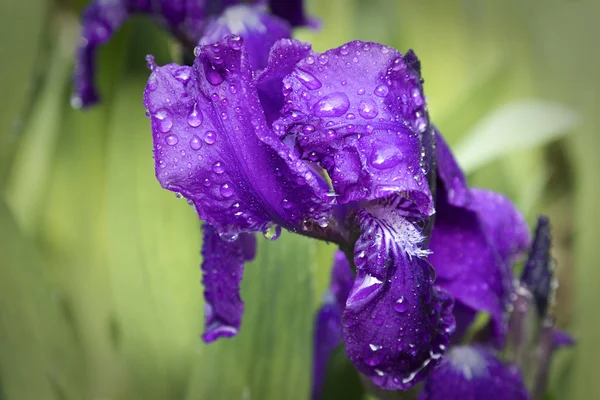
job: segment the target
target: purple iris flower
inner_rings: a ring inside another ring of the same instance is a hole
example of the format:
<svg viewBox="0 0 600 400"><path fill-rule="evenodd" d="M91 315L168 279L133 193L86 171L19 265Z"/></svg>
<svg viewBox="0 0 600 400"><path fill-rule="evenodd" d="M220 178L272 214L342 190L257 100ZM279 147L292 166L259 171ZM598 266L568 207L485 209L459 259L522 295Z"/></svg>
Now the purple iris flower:
<svg viewBox="0 0 600 400"><path fill-rule="evenodd" d="M272 35L278 35L278 38L290 36L292 27L309 24L314 26L315 22L305 16L301 0L282 1L274 0L257 0L243 2L239 0L93 0L83 12L81 35L76 54L75 70L73 80L74 90L71 102L75 108L92 106L100 100L94 81L95 77L95 65L98 47L108 42L116 31L133 15L147 15L170 32L185 47L193 49L203 36L210 37L223 32L239 34L266 26L273 30ZM264 54L268 54L271 43L265 42L264 46L269 46ZM218 16L227 9L228 15ZM215 40L222 38L218 35ZM271 13L267 12L270 7Z"/></svg>
<svg viewBox="0 0 600 400"><path fill-rule="evenodd" d="M235 336L240 329L244 305L239 293L245 262L255 258L257 232L274 241L283 229L338 245L330 289L323 307L316 316L313 381L313 397L318 399L329 356L343 342L348 358L360 372L382 390L407 390L424 381L421 400L444 398L479 398L503 390L509 398L525 399L529 396L520 371L523 366L518 360L508 364L497 357L506 342L515 355L523 351L522 319L510 309L534 296L538 309L548 304L537 298L551 292L547 274L527 265L521 284L515 285L511 268L529 246L529 232L522 216L507 198L493 192L470 188L443 138L429 120L419 62L412 50L405 54L381 44L355 41L322 53L312 52L310 45L290 39L292 27L308 23L300 1L270 3L270 12L262 0L239 5L237 1L205 1L97 0L85 10L75 77L75 106L92 105L98 98L93 82L95 51L134 13L153 16L185 46L195 48L193 65L156 65L152 56L147 58L151 72L144 94L144 105L151 120L156 176L162 187L186 197L204 223L202 274L206 300L204 341ZM458 346L479 312L489 313L491 322L479 344ZM540 341L548 360L553 350L564 342L549 316L544 314L545 334ZM536 237L530 259L544 253ZM537 382L546 382L542 372Z"/></svg>

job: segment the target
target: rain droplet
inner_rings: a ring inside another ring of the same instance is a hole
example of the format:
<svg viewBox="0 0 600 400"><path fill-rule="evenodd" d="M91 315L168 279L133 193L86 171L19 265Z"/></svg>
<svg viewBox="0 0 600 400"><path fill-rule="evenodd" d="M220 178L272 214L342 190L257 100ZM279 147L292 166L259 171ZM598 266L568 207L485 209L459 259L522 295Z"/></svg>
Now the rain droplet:
<svg viewBox="0 0 600 400"><path fill-rule="evenodd" d="M344 46L341 46L340 50L340 54L345 55L347 55L349 52L348 46L346 45L342 45Z"/></svg>
<svg viewBox="0 0 600 400"><path fill-rule="evenodd" d="M219 161L218 161L214 163L212 167L213 172L217 174L221 174L224 172L224 168L222 163Z"/></svg>
<svg viewBox="0 0 600 400"><path fill-rule="evenodd" d="M205 71L206 77L208 81L211 85L216 86L220 85L224 80L225 79L222 73L216 70L213 65L206 65L205 63Z"/></svg>
<svg viewBox="0 0 600 400"><path fill-rule="evenodd" d="M273 241L279 238L279 237L281 233L281 227L278 225L272 225L268 227L263 231L263 236L267 239Z"/></svg>
<svg viewBox="0 0 600 400"><path fill-rule="evenodd" d="M205 143L210 144L214 144L216 140L216 133L213 131L206 131L204 135L204 139Z"/></svg>
<svg viewBox="0 0 600 400"><path fill-rule="evenodd" d="M176 70L173 76L179 81L185 84L189 81L190 77L190 70L192 70L188 67L183 67Z"/></svg>
<svg viewBox="0 0 600 400"><path fill-rule="evenodd" d="M341 92L335 92L324 97L314 104L313 109L315 115L322 117L338 117L344 114L350 107L350 103L347 95Z"/></svg>
<svg viewBox="0 0 600 400"><path fill-rule="evenodd" d="M402 313L407 311L408 309L408 301L403 297L401 297L397 299L397 300L393 305L393 307L397 312Z"/></svg>
<svg viewBox="0 0 600 400"><path fill-rule="evenodd" d="M238 234L232 233L220 233L219 235L221 239L227 242L233 242L237 240L238 238Z"/></svg>
<svg viewBox="0 0 600 400"><path fill-rule="evenodd" d="M374 100L368 98L360 102L359 109L359 115L365 119L372 119L376 117L378 115L378 111L377 106Z"/></svg>
<svg viewBox="0 0 600 400"><path fill-rule="evenodd" d="M311 73L300 68L296 68L296 76L301 82L305 87L311 90L315 90L323 86L322 85L321 81Z"/></svg>
<svg viewBox="0 0 600 400"><path fill-rule="evenodd" d="M158 79L157 79L155 74L151 74L148 80L146 88L151 91L155 91L157 89L158 85Z"/></svg>
<svg viewBox="0 0 600 400"><path fill-rule="evenodd" d="M190 147L194 150L198 150L202 147L202 143L199 137L195 135L190 139L189 145L190 143Z"/></svg>
<svg viewBox="0 0 600 400"><path fill-rule="evenodd" d="M197 127L201 125L203 121L203 116L201 111L197 109L197 105L198 104L194 103L193 107L189 114L187 119L188 123L191 127Z"/></svg>
<svg viewBox="0 0 600 400"><path fill-rule="evenodd" d="M374 92L375 94L376 95L380 97L385 97L388 95L389 91L389 90L388 86L384 84L381 84L376 87Z"/></svg>
<svg viewBox="0 0 600 400"><path fill-rule="evenodd" d="M225 198L229 198L233 196L234 192L234 191L230 184L226 183L222 185L221 186L220 191L221 195Z"/></svg>
<svg viewBox="0 0 600 400"><path fill-rule="evenodd" d="M165 139L166 143L171 146L173 146L177 144L179 140L177 136L175 135L168 135Z"/></svg>
<svg viewBox="0 0 600 400"><path fill-rule="evenodd" d="M397 147L393 145L388 143L384 143L380 141L375 141L372 146L372 151L370 157L370 162L372 166L378 169L382 170L391 168L397 165L402 159L402 155L401 151Z"/></svg>
<svg viewBox="0 0 600 400"><path fill-rule="evenodd" d="M158 109L154 114L154 116L158 130L163 133L166 133L170 131L173 125L173 118L172 114L169 110L165 109Z"/></svg>

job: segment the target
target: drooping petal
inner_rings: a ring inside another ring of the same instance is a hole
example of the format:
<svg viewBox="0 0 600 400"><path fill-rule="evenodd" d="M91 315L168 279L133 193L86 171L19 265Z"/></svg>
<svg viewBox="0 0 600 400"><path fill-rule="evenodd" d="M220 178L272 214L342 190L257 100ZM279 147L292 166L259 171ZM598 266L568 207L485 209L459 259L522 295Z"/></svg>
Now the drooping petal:
<svg viewBox="0 0 600 400"><path fill-rule="evenodd" d="M490 351L481 347L467 346L458 346L450 349L438 367L434 369L425 382L424 388L418 400L528 400L529 396L518 369L504 364Z"/></svg>
<svg viewBox="0 0 600 400"><path fill-rule="evenodd" d="M466 181L449 148L441 136L437 132L437 162L439 183L436 196L436 218L430 241L430 248L433 253L429 258L437 273L437 284L455 297L456 301L474 312L483 311L490 314L493 322L493 339L497 345L502 345L506 334L505 309L508 303L513 283L512 265L517 257L525 251L529 242L528 228L522 215L506 197L490 191L470 188L466 185ZM466 331L467 327L460 326L458 331Z"/></svg>
<svg viewBox="0 0 600 400"><path fill-rule="evenodd" d="M425 102L416 57L411 53L403 56L394 49L375 43L355 41L321 54L313 53L299 62L293 72L284 79L285 104L282 113L283 117L273 124L275 131L293 141L304 159L317 162L329 173L340 204L356 200L372 200L400 192L409 194L423 214L431 215L433 206L422 163L421 135L428 127Z"/></svg>
<svg viewBox="0 0 600 400"><path fill-rule="evenodd" d="M325 297L325 303L318 312L315 318L315 324L313 350L313 367L312 400L320 399L320 394L323 387L327 366L330 357L333 352L342 342L342 328L341 319L347 297L352 285L354 277L352 271L344 253L338 250L335 255L334 264L332 269L331 286Z"/></svg>
<svg viewBox="0 0 600 400"><path fill-rule="evenodd" d="M277 40L291 37L291 28L289 24L283 20L275 16L268 13L264 6L256 5L249 5L243 4L227 8L219 18L208 24L203 36L200 41L200 44L205 45L215 43L227 35L234 34L244 38L251 66L256 70L266 68L270 49Z"/></svg>
<svg viewBox="0 0 600 400"><path fill-rule="evenodd" d="M402 207L383 207L379 203L358 211L357 217L361 230L354 252L357 275L343 315L344 339L347 354L358 370L373 380L375 384L386 390L405 390L422 380L443 355L454 327L454 319L451 312L453 300L444 290L433 286L435 273L424 257L429 253L421 247L424 239L416 222L403 213Z"/></svg>
<svg viewBox="0 0 600 400"><path fill-rule="evenodd" d="M231 35L212 45L197 47L198 55L193 68L171 64L161 67L155 67L145 90L144 103L151 116L157 179L165 189L180 193L193 202L200 218L207 221L222 233L231 233L264 231L275 223L293 231L299 229L305 219L328 220L330 206L326 197L326 190L321 187L312 169L295 156L293 152L280 141L267 126L243 42L240 37Z"/></svg>
<svg viewBox="0 0 600 400"><path fill-rule="evenodd" d="M205 342L211 342L221 337L231 337L237 335L241 322L244 306L240 296L240 286L245 262L253 259L256 249L256 238L251 234L242 233L237 237L224 240L213 227L208 224L204 224L204 231L202 251L203 260L202 264L203 280L205 299L205 332L202 337Z"/></svg>

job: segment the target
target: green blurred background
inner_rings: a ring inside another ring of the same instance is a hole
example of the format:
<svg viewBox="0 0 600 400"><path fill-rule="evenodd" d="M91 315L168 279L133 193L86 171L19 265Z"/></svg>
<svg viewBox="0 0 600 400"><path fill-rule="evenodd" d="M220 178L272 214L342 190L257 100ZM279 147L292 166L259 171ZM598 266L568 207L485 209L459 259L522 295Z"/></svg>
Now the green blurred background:
<svg viewBox="0 0 600 400"><path fill-rule="evenodd" d="M144 54L153 53L161 64L178 58L178 49L147 18L132 19L100 53L99 78L104 101L99 107L83 112L69 108L70 76L83 0L3 0L0 5L0 306L0 400L67 399L303 399L309 397L312 318L327 284L333 247L284 233L277 242L260 241L259 258L247 266L242 290L246 311L240 337L206 346L199 339L204 317L199 268L200 226L187 202L160 188L154 177L149 123L140 100L147 75ZM598 359L600 276L596 252L600 236L598 199L600 134L599 79L600 2L579 0L516 1L458 0L401 1L387 0L311 0L306 8L324 22L322 31L298 30L298 38L309 41L321 51L354 39L378 41L405 51L412 47L421 58L431 116L452 145L474 185L506 192L523 210L531 223L540 211L549 214L554 222L555 250L560 279L557 310L559 325L576 335L577 348L562 351L553 366L551 399L600 399Z"/></svg>

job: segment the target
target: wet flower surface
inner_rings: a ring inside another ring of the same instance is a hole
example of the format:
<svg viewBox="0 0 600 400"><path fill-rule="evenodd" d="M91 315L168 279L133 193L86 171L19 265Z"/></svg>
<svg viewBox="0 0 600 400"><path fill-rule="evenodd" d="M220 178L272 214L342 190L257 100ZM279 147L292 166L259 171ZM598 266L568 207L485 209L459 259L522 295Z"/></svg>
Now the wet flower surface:
<svg viewBox="0 0 600 400"><path fill-rule="evenodd" d="M150 14L173 33L184 46L195 46L193 65L170 64L158 66L151 55L147 59L151 72L142 99L151 125L156 176L162 187L185 197L203 222L202 271L205 294L205 342L237 335L241 328L244 305L239 291L245 263L256 256L255 232L275 241L283 229L337 245L330 288L315 319L313 358L313 398L320 398L330 354L342 343L352 365L375 385L386 391L407 390L424 381L420 400L498 398L520 400L538 396L547 381L547 366L537 367L533 383L523 380L524 322L519 304L536 306L541 333L536 342L540 361L549 362L553 351L571 340L554 328L550 307L553 289L549 252L549 222L541 218L532 245L526 220L506 196L470 186L445 141L429 118L419 59L412 50L404 54L379 43L353 41L319 54L308 44L291 39L292 27L314 23L304 16L301 2L261 4L229 4L238 2L182 2L115 1L93 3L85 12L75 80L76 105L89 105L98 100L92 79L95 47L107 41L132 13ZM479 331L474 343L456 345L467 337L479 312L490 315L489 324ZM520 282L513 277L514 264L531 249ZM509 360L500 358L503 348L515 357Z"/></svg>

